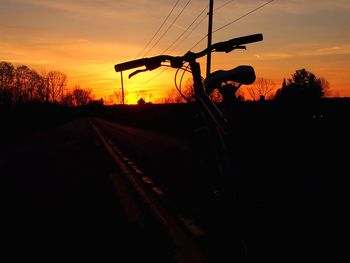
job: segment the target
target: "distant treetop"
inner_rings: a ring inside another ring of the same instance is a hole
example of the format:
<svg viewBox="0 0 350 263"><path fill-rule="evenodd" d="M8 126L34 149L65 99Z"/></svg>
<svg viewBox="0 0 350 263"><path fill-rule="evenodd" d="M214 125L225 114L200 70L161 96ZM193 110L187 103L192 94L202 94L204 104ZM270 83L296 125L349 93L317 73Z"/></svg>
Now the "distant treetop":
<svg viewBox="0 0 350 263"><path fill-rule="evenodd" d="M284 80L281 88L277 90L275 98L276 100L293 102L294 101L314 101L319 99L325 96L329 88L329 83L324 79L316 77L313 73L303 68L296 71L287 82L284 78Z"/></svg>

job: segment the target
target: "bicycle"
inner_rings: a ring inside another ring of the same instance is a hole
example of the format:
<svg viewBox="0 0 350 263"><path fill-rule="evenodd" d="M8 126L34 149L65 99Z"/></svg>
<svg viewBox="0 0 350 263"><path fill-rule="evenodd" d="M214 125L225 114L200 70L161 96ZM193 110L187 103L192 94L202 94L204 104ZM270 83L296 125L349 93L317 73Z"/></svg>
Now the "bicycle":
<svg viewBox="0 0 350 263"><path fill-rule="evenodd" d="M264 40L262 34L253 34L214 44L207 48L197 53L188 51L184 56L159 55L154 57L137 59L115 65L115 71L118 72L146 66L144 69L137 70L129 75L129 78L142 72L155 70L165 62L170 62L170 67L192 72L195 101L199 106L199 110L203 120L208 128L210 135L212 148L215 149L215 161L218 165L218 173L225 177L230 176L231 170L230 154L228 152L227 137L229 133L228 121L212 100L210 99L210 95L216 88L225 98L232 97L237 90L242 85L247 85L252 84L255 80L255 73L253 67L249 66L239 66L228 71L221 70L213 72L203 81L201 75L200 64L195 60L206 55L210 52L223 52L228 53L236 49L247 49L243 45ZM230 80L238 85L227 84ZM190 64L184 68L185 63Z"/></svg>
<svg viewBox="0 0 350 263"><path fill-rule="evenodd" d="M246 49L245 44L261 41L263 40L263 34L255 34L236 38L214 44L203 50L197 53L189 51L185 55L181 56L160 55L154 57L137 59L115 65L115 71L118 72L141 67L146 68L136 70L129 75L130 78L137 74L148 71L152 71L164 65L181 70L192 72L194 95L194 104L198 106L198 112L205 127L204 138L196 138L198 142L197 148L203 147L203 141L207 142L209 150L207 158L212 165L210 169L211 176L214 180L209 179L208 182L203 183L206 192L211 192L211 196L203 195L203 199L209 201L210 205L202 201L203 209L200 211L211 210L211 212L204 212L204 217L211 216L209 225L209 229L214 225L219 225L219 237L213 239L216 240L227 240L220 235L228 233L227 229L223 226L222 222L217 222L218 218L227 217L226 222L231 220L225 213L225 207L230 204L232 197L235 198L235 190L229 189L235 182L237 175L235 168L234 159L231 150L231 143L232 129L227 118L210 97L214 90L218 90L223 96L225 103L231 103L235 93L241 85L248 85L253 83L256 79L254 68L250 66L242 65L226 71L220 70L213 72L205 79L202 78L200 64L195 60L204 56L210 52L224 52L228 53L236 49ZM243 237L236 237L237 244L233 246L239 250L238 255L242 256L242 243ZM222 250L221 245L217 245L215 240L214 245L218 251ZM195 153L203 154L202 148ZM220 252L214 255L220 255L225 254ZM234 228L232 233L237 233ZM207 206L211 206L210 210Z"/></svg>

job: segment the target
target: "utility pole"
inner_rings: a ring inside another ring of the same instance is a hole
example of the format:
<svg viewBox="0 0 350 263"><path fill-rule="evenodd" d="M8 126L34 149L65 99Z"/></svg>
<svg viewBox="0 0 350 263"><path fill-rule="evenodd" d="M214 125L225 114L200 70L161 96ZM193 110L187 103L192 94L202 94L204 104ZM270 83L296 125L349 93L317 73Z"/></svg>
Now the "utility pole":
<svg viewBox="0 0 350 263"><path fill-rule="evenodd" d="M122 95L122 103L124 106L124 91L123 76L123 71L120 71L121 75L121 81Z"/></svg>
<svg viewBox="0 0 350 263"><path fill-rule="evenodd" d="M210 0L209 5L209 11L208 16L209 14L208 23L208 43L207 45L208 47L211 46L212 42L212 32L213 16L213 12L214 0ZM211 67L211 52L208 52L207 57L207 62L206 75L207 77L210 73Z"/></svg>

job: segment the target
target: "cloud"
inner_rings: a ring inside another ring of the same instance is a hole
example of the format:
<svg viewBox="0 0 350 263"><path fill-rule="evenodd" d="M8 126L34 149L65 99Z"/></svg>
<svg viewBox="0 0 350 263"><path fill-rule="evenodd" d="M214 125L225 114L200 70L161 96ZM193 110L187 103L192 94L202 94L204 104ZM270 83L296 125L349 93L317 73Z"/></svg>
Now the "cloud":
<svg viewBox="0 0 350 263"><path fill-rule="evenodd" d="M140 0L135 0L132 2L124 0L120 1L110 0L59 0L61 1L53 0L11 0L13 1L33 6L33 7L46 8L48 9L66 13L72 13L76 15L86 16L91 18L94 17L99 17L121 19L121 18L126 19L132 17L132 19L140 19L140 14L145 12L146 9L161 7L162 5L154 3L155 1L152 2Z"/></svg>
<svg viewBox="0 0 350 263"><path fill-rule="evenodd" d="M339 45L330 47L325 47L319 48L315 50L310 50L307 52L301 52L300 54L303 56L311 55L312 56L319 56L338 55L345 55L350 54L350 44L343 44Z"/></svg>
<svg viewBox="0 0 350 263"><path fill-rule="evenodd" d="M272 10L275 11L298 14L313 13L315 12L329 10L327 11L342 10L350 10L350 1L346 0L335 0L331 1L327 0L309 1L301 0L290 0L288 1L274 1L271 5Z"/></svg>
<svg viewBox="0 0 350 263"><path fill-rule="evenodd" d="M265 52L254 54L254 57L258 59L267 60L285 59L294 58L318 57L327 56L346 55L350 54L350 44L339 44L335 46L322 46L310 44L306 47L304 43L303 45L294 45L284 48L289 51L281 52Z"/></svg>

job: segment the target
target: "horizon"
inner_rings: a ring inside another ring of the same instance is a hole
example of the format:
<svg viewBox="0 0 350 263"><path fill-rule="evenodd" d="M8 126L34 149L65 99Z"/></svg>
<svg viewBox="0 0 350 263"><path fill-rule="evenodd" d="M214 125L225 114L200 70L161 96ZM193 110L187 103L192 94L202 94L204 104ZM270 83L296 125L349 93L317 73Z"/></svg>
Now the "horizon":
<svg viewBox="0 0 350 263"><path fill-rule="evenodd" d="M167 50L174 41L180 36L193 20L209 3L197 0L192 0L185 9L186 1L180 1L164 27L147 48L145 47L174 5L175 1L152 1L136 0L132 2L106 0L98 1L66 0L58 2L51 0L0 0L2 7L0 11L0 30L2 37L0 41L0 61L7 61L16 65L26 65L40 73L52 70L57 70L67 74L69 88L79 85L84 88L90 88L97 98L106 98L120 88L120 74L114 71L115 64L134 59L140 52L148 57L158 55ZM300 0L282 1L275 0L257 11L224 28L213 35L213 43L251 34L260 33L264 35L264 41L247 45L247 51L238 51L227 54L212 54L212 71L220 69L226 70L241 65L252 65L255 69L257 78L271 79L278 89L284 78L288 79L297 69L304 68L329 81L331 93L328 97L350 97L350 35L348 31L350 3L343 0L329 2L324 0L313 3L304 3ZM168 90L172 89L175 70L157 70L141 74L128 80L127 75L133 71L124 73L125 89L129 96L129 103L133 104L142 96L152 96L152 102L167 95ZM218 1L214 5L214 31L270 1ZM185 42L178 42L179 46L171 55L182 55L207 34L207 20L204 11L203 22L189 36ZM158 38L170 24L183 7L185 11L160 41L156 43ZM202 41L192 50L196 52L204 48L207 41ZM205 73L205 59L200 59L203 76Z"/></svg>

